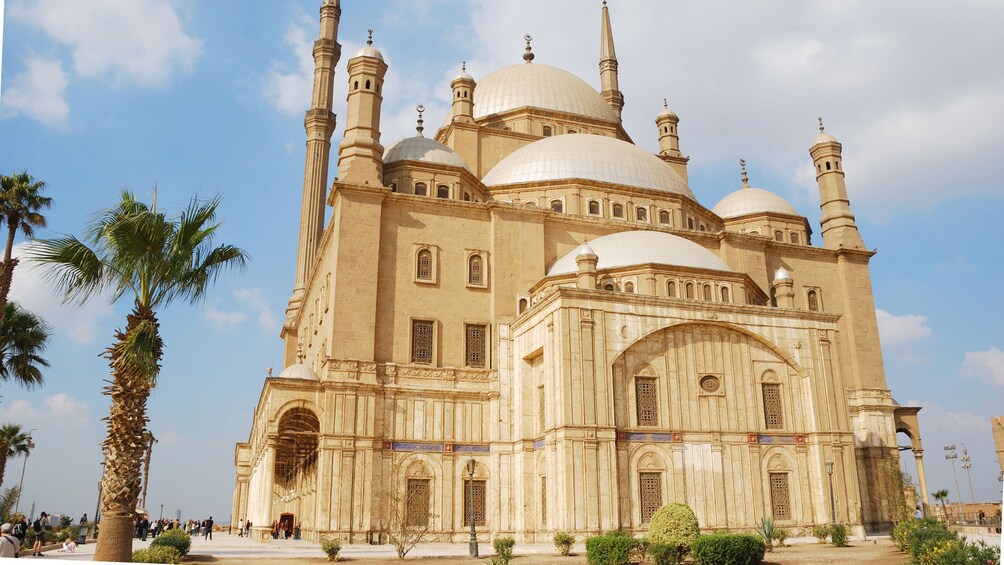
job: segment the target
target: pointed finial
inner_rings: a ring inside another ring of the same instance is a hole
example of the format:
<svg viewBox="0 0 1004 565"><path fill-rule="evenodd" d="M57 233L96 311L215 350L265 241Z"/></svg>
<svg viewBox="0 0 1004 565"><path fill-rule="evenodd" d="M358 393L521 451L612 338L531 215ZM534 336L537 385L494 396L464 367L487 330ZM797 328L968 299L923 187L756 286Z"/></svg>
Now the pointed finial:
<svg viewBox="0 0 1004 565"><path fill-rule="evenodd" d="M824 132L824 128L822 116L817 118L819 125L819 129L820 133L823 133Z"/></svg>
<svg viewBox="0 0 1004 565"><path fill-rule="evenodd" d="M465 72L466 70L466 61L462 61L462 68L461 70Z"/></svg>
<svg viewBox="0 0 1004 565"><path fill-rule="evenodd" d="M524 38L526 42L525 51L523 55L523 59L528 63L532 62L535 56L532 52L531 42L533 38L530 34L525 34Z"/></svg>
<svg viewBox="0 0 1004 565"><path fill-rule="evenodd" d="M371 46L373 42L372 38L373 34L373 29L368 29L368 34L367 45Z"/></svg>
<svg viewBox="0 0 1004 565"><path fill-rule="evenodd" d="M748 179L746 168L746 163L745 159L741 158L739 162L741 166L741 177L743 184L743 188L749 188Z"/></svg>
<svg viewBox="0 0 1004 565"><path fill-rule="evenodd" d="M668 99L666 98L664 98L664 108L667 108L668 110Z"/></svg>
<svg viewBox="0 0 1004 565"><path fill-rule="evenodd" d="M606 7L607 6L607 2L608 1L604 0L602 2L603 7Z"/></svg>
<svg viewBox="0 0 1004 565"><path fill-rule="evenodd" d="M423 124L424 122L423 117L423 113L425 109L424 105L420 104L415 108L418 114L416 129L419 137L422 137L424 128Z"/></svg>

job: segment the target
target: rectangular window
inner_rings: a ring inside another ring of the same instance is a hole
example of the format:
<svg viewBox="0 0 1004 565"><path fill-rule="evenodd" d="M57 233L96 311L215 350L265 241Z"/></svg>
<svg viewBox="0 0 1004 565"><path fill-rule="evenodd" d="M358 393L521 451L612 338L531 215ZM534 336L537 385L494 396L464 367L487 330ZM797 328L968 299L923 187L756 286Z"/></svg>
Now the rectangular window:
<svg viewBox="0 0 1004 565"><path fill-rule="evenodd" d="M430 479L407 479L406 506L406 511L405 515L406 525L410 527L428 527L429 521Z"/></svg>
<svg viewBox="0 0 1004 565"><path fill-rule="evenodd" d="M433 358L434 322L425 320L412 320L412 337L411 360L414 363L431 363Z"/></svg>
<svg viewBox="0 0 1004 565"><path fill-rule="evenodd" d="M546 526L547 524L547 482L546 477L541 477L541 525Z"/></svg>
<svg viewBox="0 0 1004 565"><path fill-rule="evenodd" d="M545 410L546 404L545 393L545 389L543 385L538 387L538 406L539 428L541 434L545 431L546 427L545 422Z"/></svg>
<svg viewBox="0 0 1004 565"><path fill-rule="evenodd" d="M768 384L766 383L762 385L763 391L763 398L765 421L766 429L783 429L783 424L782 409L780 391L780 384Z"/></svg>
<svg viewBox="0 0 1004 565"><path fill-rule="evenodd" d="M486 326L482 325L466 325L466 331L465 354L466 365L472 367L478 367L482 368L486 366Z"/></svg>
<svg viewBox="0 0 1004 565"><path fill-rule="evenodd" d="M637 409L637 420L639 426L658 426L658 418L657 386L655 378L645 378L639 377L635 379L635 386Z"/></svg>
<svg viewBox="0 0 1004 565"><path fill-rule="evenodd" d="M646 523L650 522L652 515L663 505L661 473L640 473L640 490L641 512L642 523Z"/></svg>
<svg viewBox="0 0 1004 565"><path fill-rule="evenodd" d="M486 525L486 480L474 480L464 479L464 509L463 526L470 527L471 503L473 499L473 509L476 526Z"/></svg>
<svg viewBox="0 0 1004 565"><path fill-rule="evenodd" d="M770 490L772 509L772 515L775 520L791 520L788 477L788 473L769 473Z"/></svg>

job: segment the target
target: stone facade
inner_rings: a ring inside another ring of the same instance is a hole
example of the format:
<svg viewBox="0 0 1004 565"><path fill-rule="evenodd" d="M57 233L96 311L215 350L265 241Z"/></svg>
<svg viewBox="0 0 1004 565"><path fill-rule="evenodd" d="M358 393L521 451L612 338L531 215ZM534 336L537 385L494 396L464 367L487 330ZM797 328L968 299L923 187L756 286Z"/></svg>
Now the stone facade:
<svg viewBox="0 0 1004 565"><path fill-rule="evenodd" d="M349 104L337 178L326 193L316 177L328 170L324 151L308 151L296 283L283 330L285 371L265 379L248 440L237 445L233 520L250 519L258 538L280 517L300 527L306 539L337 537L350 542L384 541L389 519L380 502L388 492L423 505L411 519L429 524L429 539L465 541L465 488L471 488L481 536L514 535L518 540L548 542L557 530L584 535L619 528L643 535L653 509L673 501L691 505L704 529L751 529L766 515L797 534L816 524L838 520L861 531L886 525L894 508L882 477L882 460L898 458L895 432L910 429L919 449L916 412L903 414L886 386L868 266L873 253L864 247L847 200L839 142L822 131L810 148L821 194L823 247L812 246L807 219L769 208L725 220L697 201L686 182L686 159L679 151L678 117L666 109L655 119L663 151L654 157L632 145L619 120L622 104L609 13L602 7L602 94L566 72L534 63L529 40L522 64L484 76L481 86L465 70L450 84L457 102L433 139L413 138L382 148L379 122L386 63L370 44L349 60ZM325 148L333 125L328 82L341 51L336 42L339 1L327 0L322 5L314 104L307 114L308 147ZM479 99L515 101L489 115L478 115ZM315 225L326 201L332 217L321 232ZM525 86L521 95L505 91L509 74ZM601 157L575 162L576 154L596 150ZM473 484L465 467L475 460ZM836 515L831 517L830 480Z"/></svg>

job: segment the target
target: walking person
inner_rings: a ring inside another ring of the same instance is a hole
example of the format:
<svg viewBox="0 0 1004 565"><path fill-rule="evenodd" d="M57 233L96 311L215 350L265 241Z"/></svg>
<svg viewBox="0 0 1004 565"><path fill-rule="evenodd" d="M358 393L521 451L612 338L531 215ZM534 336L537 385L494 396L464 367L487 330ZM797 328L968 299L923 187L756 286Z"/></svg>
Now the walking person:
<svg viewBox="0 0 1004 565"><path fill-rule="evenodd" d="M48 516L47 512L42 512L32 525L32 527L36 535L32 551L32 556L42 556L41 548L44 544L45 538L45 529Z"/></svg>
<svg viewBox="0 0 1004 565"><path fill-rule="evenodd" d="M245 523L244 519L239 520L238 529L238 533L239 537L244 537L244 533Z"/></svg>
<svg viewBox="0 0 1004 565"><path fill-rule="evenodd" d="M248 519L245 524L245 526L244 533L245 537L250 537L250 531L252 526L252 522Z"/></svg>
<svg viewBox="0 0 1004 565"><path fill-rule="evenodd" d="M205 528L204 539L212 540L213 519L211 515L208 520L206 520L205 524Z"/></svg>

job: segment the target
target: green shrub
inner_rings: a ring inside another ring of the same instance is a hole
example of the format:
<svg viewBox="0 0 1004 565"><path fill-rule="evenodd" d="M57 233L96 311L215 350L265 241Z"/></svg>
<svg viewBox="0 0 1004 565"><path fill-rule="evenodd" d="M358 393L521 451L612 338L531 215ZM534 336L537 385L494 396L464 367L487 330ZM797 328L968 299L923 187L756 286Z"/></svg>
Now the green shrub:
<svg viewBox="0 0 1004 565"><path fill-rule="evenodd" d="M555 546L561 556L568 556L575 541L575 537L565 532L557 532L553 539Z"/></svg>
<svg viewBox="0 0 1004 565"><path fill-rule="evenodd" d="M338 555L341 549L341 543L337 540L322 540L321 548L327 556L329 561L338 561Z"/></svg>
<svg viewBox="0 0 1004 565"><path fill-rule="evenodd" d="M682 560L690 551L692 544L700 534L699 524L696 516L690 507L684 504L676 503L671 503L660 508L654 513L650 521L649 538L654 543L669 545L677 549L678 559Z"/></svg>
<svg viewBox="0 0 1004 565"><path fill-rule="evenodd" d="M759 525L756 526L755 530L758 535L764 540L765 546L767 552L772 552L775 528L773 518L769 517L762 517Z"/></svg>
<svg viewBox="0 0 1004 565"><path fill-rule="evenodd" d="M947 541L957 537L956 533L948 531L946 526L941 522L931 519L925 519L921 520L917 520L918 523L905 534L905 544L906 550L913 556L914 560L919 560L922 549L924 545L930 542Z"/></svg>
<svg viewBox="0 0 1004 565"><path fill-rule="evenodd" d="M830 526L830 533L832 545L839 547L848 547L848 534L847 527L842 524L834 524Z"/></svg>
<svg viewBox="0 0 1004 565"><path fill-rule="evenodd" d="M818 543L822 544L826 542L827 537L829 537L830 533L830 529L828 525L815 525L812 530L813 534L817 539Z"/></svg>
<svg viewBox="0 0 1004 565"><path fill-rule="evenodd" d="M702 535L694 542L692 554L694 561L697 565L760 565L767 549L766 543L758 536L751 534L737 534L721 533L717 534Z"/></svg>
<svg viewBox="0 0 1004 565"><path fill-rule="evenodd" d="M677 547L668 544L654 543L650 543L647 548L647 552L651 557L655 565L678 565L680 562Z"/></svg>
<svg viewBox="0 0 1004 565"><path fill-rule="evenodd" d="M133 563L151 563L174 564L180 564L182 560L182 555L173 547L167 546L151 547L150 548L137 550L133 552L132 559Z"/></svg>
<svg viewBox="0 0 1004 565"><path fill-rule="evenodd" d="M187 555L191 546L191 538L189 534L182 529L178 528L165 531L151 542L151 548L160 547L169 547L174 549L183 557Z"/></svg>
<svg viewBox="0 0 1004 565"><path fill-rule="evenodd" d="M774 539L777 540L779 547L785 547L785 542L789 535L789 531L784 528L774 528Z"/></svg>
<svg viewBox="0 0 1004 565"><path fill-rule="evenodd" d="M641 540L635 539L620 531L614 531L607 534L586 539L587 564L592 565L626 565L630 563L630 554L642 544Z"/></svg>
<svg viewBox="0 0 1004 565"><path fill-rule="evenodd" d="M515 541L512 537L498 537L493 542L493 547L496 555L503 559L506 564L512 558Z"/></svg>
<svg viewBox="0 0 1004 565"><path fill-rule="evenodd" d="M924 518L920 519L912 519L901 521L894 527L890 533L890 537L901 551L909 552L910 548L910 537L915 530L919 528L926 528L945 529L942 523L932 518Z"/></svg>

